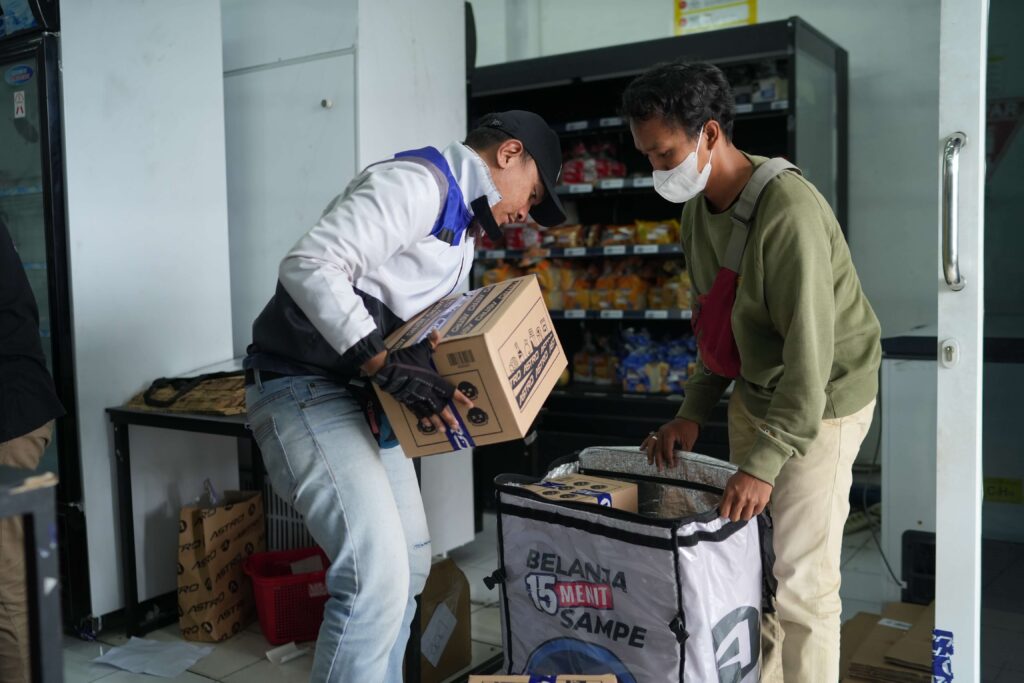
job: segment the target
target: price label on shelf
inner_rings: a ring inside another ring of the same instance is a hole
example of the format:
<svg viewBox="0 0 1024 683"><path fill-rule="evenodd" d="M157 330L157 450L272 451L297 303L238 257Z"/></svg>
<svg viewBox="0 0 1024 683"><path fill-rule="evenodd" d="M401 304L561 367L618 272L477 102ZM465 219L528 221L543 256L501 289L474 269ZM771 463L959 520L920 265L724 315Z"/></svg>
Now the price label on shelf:
<svg viewBox="0 0 1024 683"><path fill-rule="evenodd" d="M564 311L564 317L567 319L584 319L586 316L586 311L581 309L570 309Z"/></svg>
<svg viewBox="0 0 1024 683"><path fill-rule="evenodd" d="M589 125L588 121L584 120L580 121L569 122L565 126L565 130L568 132L584 130L588 129Z"/></svg>
<svg viewBox="0 0 1024 683"><path fill-rule="evenodd" d="M573 247L571 248L565 248L563 251L563 255L567 257L572 257L585 256L587 251L586 247Z"/></svg>
<svg viewBox="0 0 1024 683"><path fill-rule="evenodd" d="M642 188L653 187L653 177L649 176L645 177L637 178L632 181L633 187L638 188Z"/></svg>
<svg viewBox="0 0 1024 683"><path fill-rule="evenodd" d="M580 183L576 184L572 184L568 185L569 189L569 194L580 194L591 193L593 190L593 186L588 183Z"/></svg>
<svg viewBox="0 0 1024 683"><path fill-rule="evenodd" d="M603 248L603 253L606 255L624 255L626 252L626 247L621 245L616 246L607 246Z"/></svg>
<svg viewBox="0 0 1024 683"><path fill-rule="evenodd" d="M735 105L735 110L736 114L740 114L751 113L753 110L753 104L745 103Z"/></svg>
<svg viewBox="0 0 1024 683"><path fill-rule="evenodd" d="M778 100L771 103L771 110L780 110L787 109L789 106L788 100Z"/></svg>
<svg viewBox="0 0 1024 683"><path fill-rule="evenodd" d="M659 251L659 245L638 245L634 247L634 254L657 254Z"/></svg>
<svg viewBox="0 0 1024 683"><path fill-rule="evenodd" d="M505 250L488 250L484 252L485 258L494 259L500 259L505 257Z"/></svg>
<svg viewBox="0 0 1024 683"><path fill-rule="evenodd" d="M619 310L602 310L600 313L600 319L623 319L623 311Z"/></svg>
<svg viewBox="0 0 1024 683"><path fill-rule="evenodd" d="M598 187L603 190L621 189L625 187L625 180L621 178L614 178L612 179L606 179L599 181Z"/></svg>
<svg viewBox="0 0 1024 683"><path fill-rule="evenodd" d="M599 127L614 127L621 126L625 125L625 119L622 117L604 117L599 119Z"/></svg>
<svg viewBox="0 0 1024 683"><path fill-rule="evenodd" d="M665 319L669 318L667 310L646 310L645 313L645 319Z"/></svg>

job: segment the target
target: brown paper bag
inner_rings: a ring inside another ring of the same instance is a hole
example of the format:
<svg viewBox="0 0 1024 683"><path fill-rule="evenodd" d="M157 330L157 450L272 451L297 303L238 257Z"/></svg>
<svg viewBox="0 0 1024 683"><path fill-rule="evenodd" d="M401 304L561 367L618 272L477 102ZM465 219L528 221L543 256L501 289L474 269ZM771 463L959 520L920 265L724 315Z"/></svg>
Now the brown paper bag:
<svg viewBox="0 0 1024 683"><path fill-rule="evenodd" d="M208 642L222 641L244 629L255 617L255 604L250 581L241 567L246 557L265 550L265 528L262 495L253 491L227 491L221 504L213 507L187 506L182 508L179 522L178 583L179 625L184 639Z"/></svg>

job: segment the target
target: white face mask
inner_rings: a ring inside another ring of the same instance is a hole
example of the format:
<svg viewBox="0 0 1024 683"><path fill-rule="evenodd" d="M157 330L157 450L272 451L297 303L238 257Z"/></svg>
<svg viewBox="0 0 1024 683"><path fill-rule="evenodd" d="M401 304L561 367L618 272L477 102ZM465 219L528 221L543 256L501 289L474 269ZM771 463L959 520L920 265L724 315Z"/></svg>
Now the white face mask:
<svg viewBox="0 0 1024 683"><path fill-rule="evenodd" d="M674 203L682 203L691 199L704 190L711 171L711 155L703 170L698 170L697 153L699 149L703 131L702 125L695 151L690 153L679 165L669 171L653 170L654 189L665 199Z"/></svg>

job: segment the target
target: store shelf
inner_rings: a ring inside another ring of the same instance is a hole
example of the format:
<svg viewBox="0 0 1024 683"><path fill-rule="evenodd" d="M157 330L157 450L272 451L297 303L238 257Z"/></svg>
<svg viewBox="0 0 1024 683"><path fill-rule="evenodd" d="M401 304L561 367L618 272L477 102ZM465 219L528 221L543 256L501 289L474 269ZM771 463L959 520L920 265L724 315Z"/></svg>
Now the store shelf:
<svg viewBox="0 0 1024 683"><path fill-rule="evenodd" d="M574 382L563 387L557 387L552 392L552 396L567 397L580 397L617 400L661 399L678 403L683 399L682 394L660 393L643 393L627 392L617 385L603 385L592 383Z"/></svg>
<svg viewBox="0 0 1024 683"><path fill-rule="evenodd" d="M591 183L577 183L560 185L556 187L556 194L569 196L590 195L606 193L618 193L623 191L646 190L653 189L653 177L649 176L634 178L611 178L601 179Z"/></svg>
<svg viewBox="0 0 1024 683"><path fill-rule="evenodd" d="M501 249L489 250L482 250L477 253L477 260L493 260L504 259L517 260L525 257L534 258L574 258L626 256L641 255L677 255L682 254L682 247L676 243L669 245L622 245L599 247L550 248L530 251Z"/></svg>
<svg viewBox="0 0 1024 683"><path fill-rule="evenodd" d="M583 119L574 121L555 123L551 125L552 129L561 136L577 134L582 134L623 131L628 130L628 123L625 117L610 116L593 119ZM747 103L734 105L737 117L789 112L789 103L788 98L769 102Z"/></svg>
<svg viewBox="0 0 1024 683"><path fill-rule="evenodd" d="M42 186L17 186L13 187L0 187L0 198L4 198L39 195L43 193L43 189Z"/></svg>
<svg viewBox="0 0 1024 683"><path fill-rule="evenodd" d="M568 309L566 310L550 310L551 318L557 320L561 319L592 320L596 319L607 320L687 320L691 318L691 311L687 309L658 309L636 310L596 310Z"/></svg>

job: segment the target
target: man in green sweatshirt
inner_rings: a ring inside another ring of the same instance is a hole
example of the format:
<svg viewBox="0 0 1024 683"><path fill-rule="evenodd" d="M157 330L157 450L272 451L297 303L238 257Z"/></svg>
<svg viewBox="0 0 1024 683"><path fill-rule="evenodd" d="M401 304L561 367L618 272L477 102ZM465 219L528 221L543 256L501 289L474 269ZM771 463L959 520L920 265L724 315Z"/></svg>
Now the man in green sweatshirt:
<svg viewBox="0 0 1024 683"><path fill-rule="evenodd" d="M863 292L845 240L833 212L814 186L794 169L781 172L765 185L751 219L738 267L730 320L739 362L729 406L730 453L739 470L728 482L721 504L721 515L735 521L751 519L771 503L776 556L777 612L762 623L762 681L820 683L839 680L840 544L848 512L853 463L873 417L881 352L879 323ZM735 204L756 170L768 160L739 151L731 141L735 108L730 86L721 71L711 64L677 62L656 66L633 81L623 95L623 109L629 120L636 147L652 162L656 190L669 201L683 202L682 245L696 295L710 293L729 252ZM733 379L709 371L703 344L695 375L688 381L677 417L643 440L652 464L675 466L675 449L692 450L703 425Z"/></svg>

